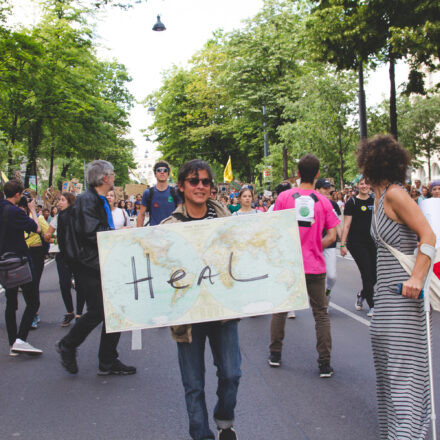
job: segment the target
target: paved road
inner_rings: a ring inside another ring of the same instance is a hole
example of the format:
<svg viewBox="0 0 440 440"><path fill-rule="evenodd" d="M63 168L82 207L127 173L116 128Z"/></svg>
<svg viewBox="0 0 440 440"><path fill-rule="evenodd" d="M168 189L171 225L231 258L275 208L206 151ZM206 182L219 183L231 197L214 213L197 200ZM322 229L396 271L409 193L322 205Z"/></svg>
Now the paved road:
<svg viewBox="0 0 440 440"><path fill-rule="evenodd" d="M143 331L143 350L131 351L131 333L123 333L119 346L121 360L137 367L139 372L135 376L102 378L96 375L99 331L95 330L79 350L79 372L75 377L63 372L53 343L68 331L59 325L64 312L57 282L56 266L52 263L46 267L41 284L40 328L30 334L29 341L45 351L41 358L22 356L12 358L8 356L8 347L3 315L5 304L4 295L0 295L0 440L14 439L77 440L187 440L187 417L177 363L175 344L166 328ZM354 312L355 291L360 287L360 279L353 261L338 259L338 279L332 298L331 316L333 341L333 364L336 374L330 379L320 379L317 370L313 319L310 310L297 312L297 320L288 320L282 368L272 370L267 363L270 318L266 316L242 320L239 325L243 361L235 428L241 440L275 439L280 440L361 440L379 438L376 416L375 383L366 312ZM216 379L211 356L207 349L206 393L210 414L215 404ZM435 366L440 365L440 314L434 313L433 320ZM436 395L440 396L439 381L436 382Z"/></svg>

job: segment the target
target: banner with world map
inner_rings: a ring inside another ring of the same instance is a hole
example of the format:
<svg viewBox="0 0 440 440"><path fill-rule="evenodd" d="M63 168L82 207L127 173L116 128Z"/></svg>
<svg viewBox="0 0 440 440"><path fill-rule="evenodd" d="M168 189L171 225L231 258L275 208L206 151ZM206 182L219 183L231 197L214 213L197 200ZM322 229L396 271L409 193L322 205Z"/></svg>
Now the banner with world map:
<svg viewBox="0 0 440 440"><path fill-rule="evenodd" d="M104 232L98 233L98 242L106 325L107 332L124 331L260 315L309 308L298 228L294 209L252 215L246 215Z"/></svg>

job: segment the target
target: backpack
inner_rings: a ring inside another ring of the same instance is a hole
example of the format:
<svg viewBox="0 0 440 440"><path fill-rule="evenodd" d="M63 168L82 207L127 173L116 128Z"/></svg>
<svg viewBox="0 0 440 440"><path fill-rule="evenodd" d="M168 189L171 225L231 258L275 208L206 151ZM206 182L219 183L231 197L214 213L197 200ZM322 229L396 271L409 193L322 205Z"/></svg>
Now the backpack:
<svg viewBox="0 0 440 440"><path fill-rule="evenodd" d="M149 213L151 213L151 205L153 197L155 187L153 186L148 189L149 193L146 206L148 214ZM178 206L179 200L175 187L171 186L170 187L170 194L172 197L176 207Z"/></svg>
<svg viewBox="0 0 440 440"><path fill-rule="evenodd" d="M68 265L77 263L82 259L80 258L81 252L81 248L76 231L76 217L73 204L64 210L59 212L58 216L57 235L60 252Z"/></svg>
<svg viewBox="0 0 440 440"><path fill-rule="evenodd" d="M314 221L314 207L315 203L319 202L318 198L315 194L311 193L310 195L302 195L298 192L295 192L292 196L295 200L295 204L296 214L299 226L306 227L311 227Z"/></svg>

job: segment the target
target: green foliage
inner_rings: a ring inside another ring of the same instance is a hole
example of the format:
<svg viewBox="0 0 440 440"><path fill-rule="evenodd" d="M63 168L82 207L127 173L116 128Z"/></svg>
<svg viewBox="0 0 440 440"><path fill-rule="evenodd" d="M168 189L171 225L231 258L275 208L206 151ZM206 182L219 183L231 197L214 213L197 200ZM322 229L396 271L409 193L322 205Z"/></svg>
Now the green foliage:
<svg viewBox="0 0 440 440"><path fill-rule="evenodd" d="M356 112L356 79L352 73L341 72L318 65L312 65L308 74L304 74L295 84L296 91L299 96L296 101L286 102L286 114L296 122L284 124L279 130L280 136L285 142L294 158L298 159L306 152L312 152L320 159L323 165L321 172L325 177L333 177L342 185L353 177L353 172L346 173L353 167L351 161L358 137L358 128L353 123Z"/></svg>
<svg viewBox="0 0 440 440"><path fill-rule="evenodd" d="M113 161L119 172L117 178L119 183L128 182L128 166L133 166L133 142L126 139L128 125L128 113L134 101L125 84L131 80L124 66L116 62L103 62L96 58L93 33L87 23L89 9L76 9L71 0L47 0L44 5L46 12L40 23L31 29L9 31L4 29L0 37L0 129L7 152L0 157L0 165L12 172L19 158L22 146L26 145L26 178L37 171L37 164L46 158L50 168L49 185L54 183L53 166L60 165L58 182L76 173L77 164L100 157Z"/></svg>

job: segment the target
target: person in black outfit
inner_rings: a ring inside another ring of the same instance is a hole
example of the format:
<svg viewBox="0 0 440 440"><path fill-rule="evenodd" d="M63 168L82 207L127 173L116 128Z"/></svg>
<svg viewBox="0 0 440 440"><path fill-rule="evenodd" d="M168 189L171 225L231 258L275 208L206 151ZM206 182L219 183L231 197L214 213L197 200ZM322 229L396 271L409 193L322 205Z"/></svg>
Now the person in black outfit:
<svg viewBox="0 0 440 440"><path fill-rule="evenodd" d="M26 341L33 319L39 308L39 300L35 284L35 271L24 236L24 232L41 232L37 217L34 200L27 202L32 218L27 215L24 211L16 206L23 197L24 188L21 182L17 180L10 180L4 184L5 199L0 201L0 231L2 231L0 242L0 255L7 252L12 252L19 256L26 256L30 263L33 280L20 286L26 306L17 332L16 313L18 306L18 287L5 289L6 299L5 319L10 348L9 355L14 356L20 353L42 354L42 350L34 347Z"/></svg>
<svg viewBox="0 0 440 440"><path fill-rule="evenodd" d="M75 374L79 371L76 359L76 349L86 338L104 319L104 312L97 242L97 232L110 230L114 229L113 221L110 207L105 196L109 190L113 189L115 177L112 164L102 160L96 160L89 164L87 171L89 189L79 196L72 207L73 213L66 209L59 214L58 223L58 234L61 253L65 251L62 246L66 215L73 215L75 219L75 229L74 233L80 249L80 254L75 262L69 261L75 279L80 284L86 300L87 310L65 337L56 343L56 348L61 357L61 364L69 373ZM103 323L98 357L99 361L98 375L124 375L136 373L136 368L124 365L118 358L117 346L120 338L120 333L106 333L105 323ZM64 240L66 247L72 244Z"/></svg>
<svg viewBox="0 0 440 440"><path fill-rule="evenodd" d="M373 316L374 310L374 286L376 283L376 247L370 233L372 215L374 208L374 199L370 194L370 185L366 183L365 179L361 179L358 184L359 194L355 197L350 198L345 205L344 214L344 226L342 234L340 251L343 258L347 253L347 248L353 257L360 271L363 287L360 293L357 294L355 306L357 310L361 310L364 298L366 300L370 309L367 316Z"/></svg>

